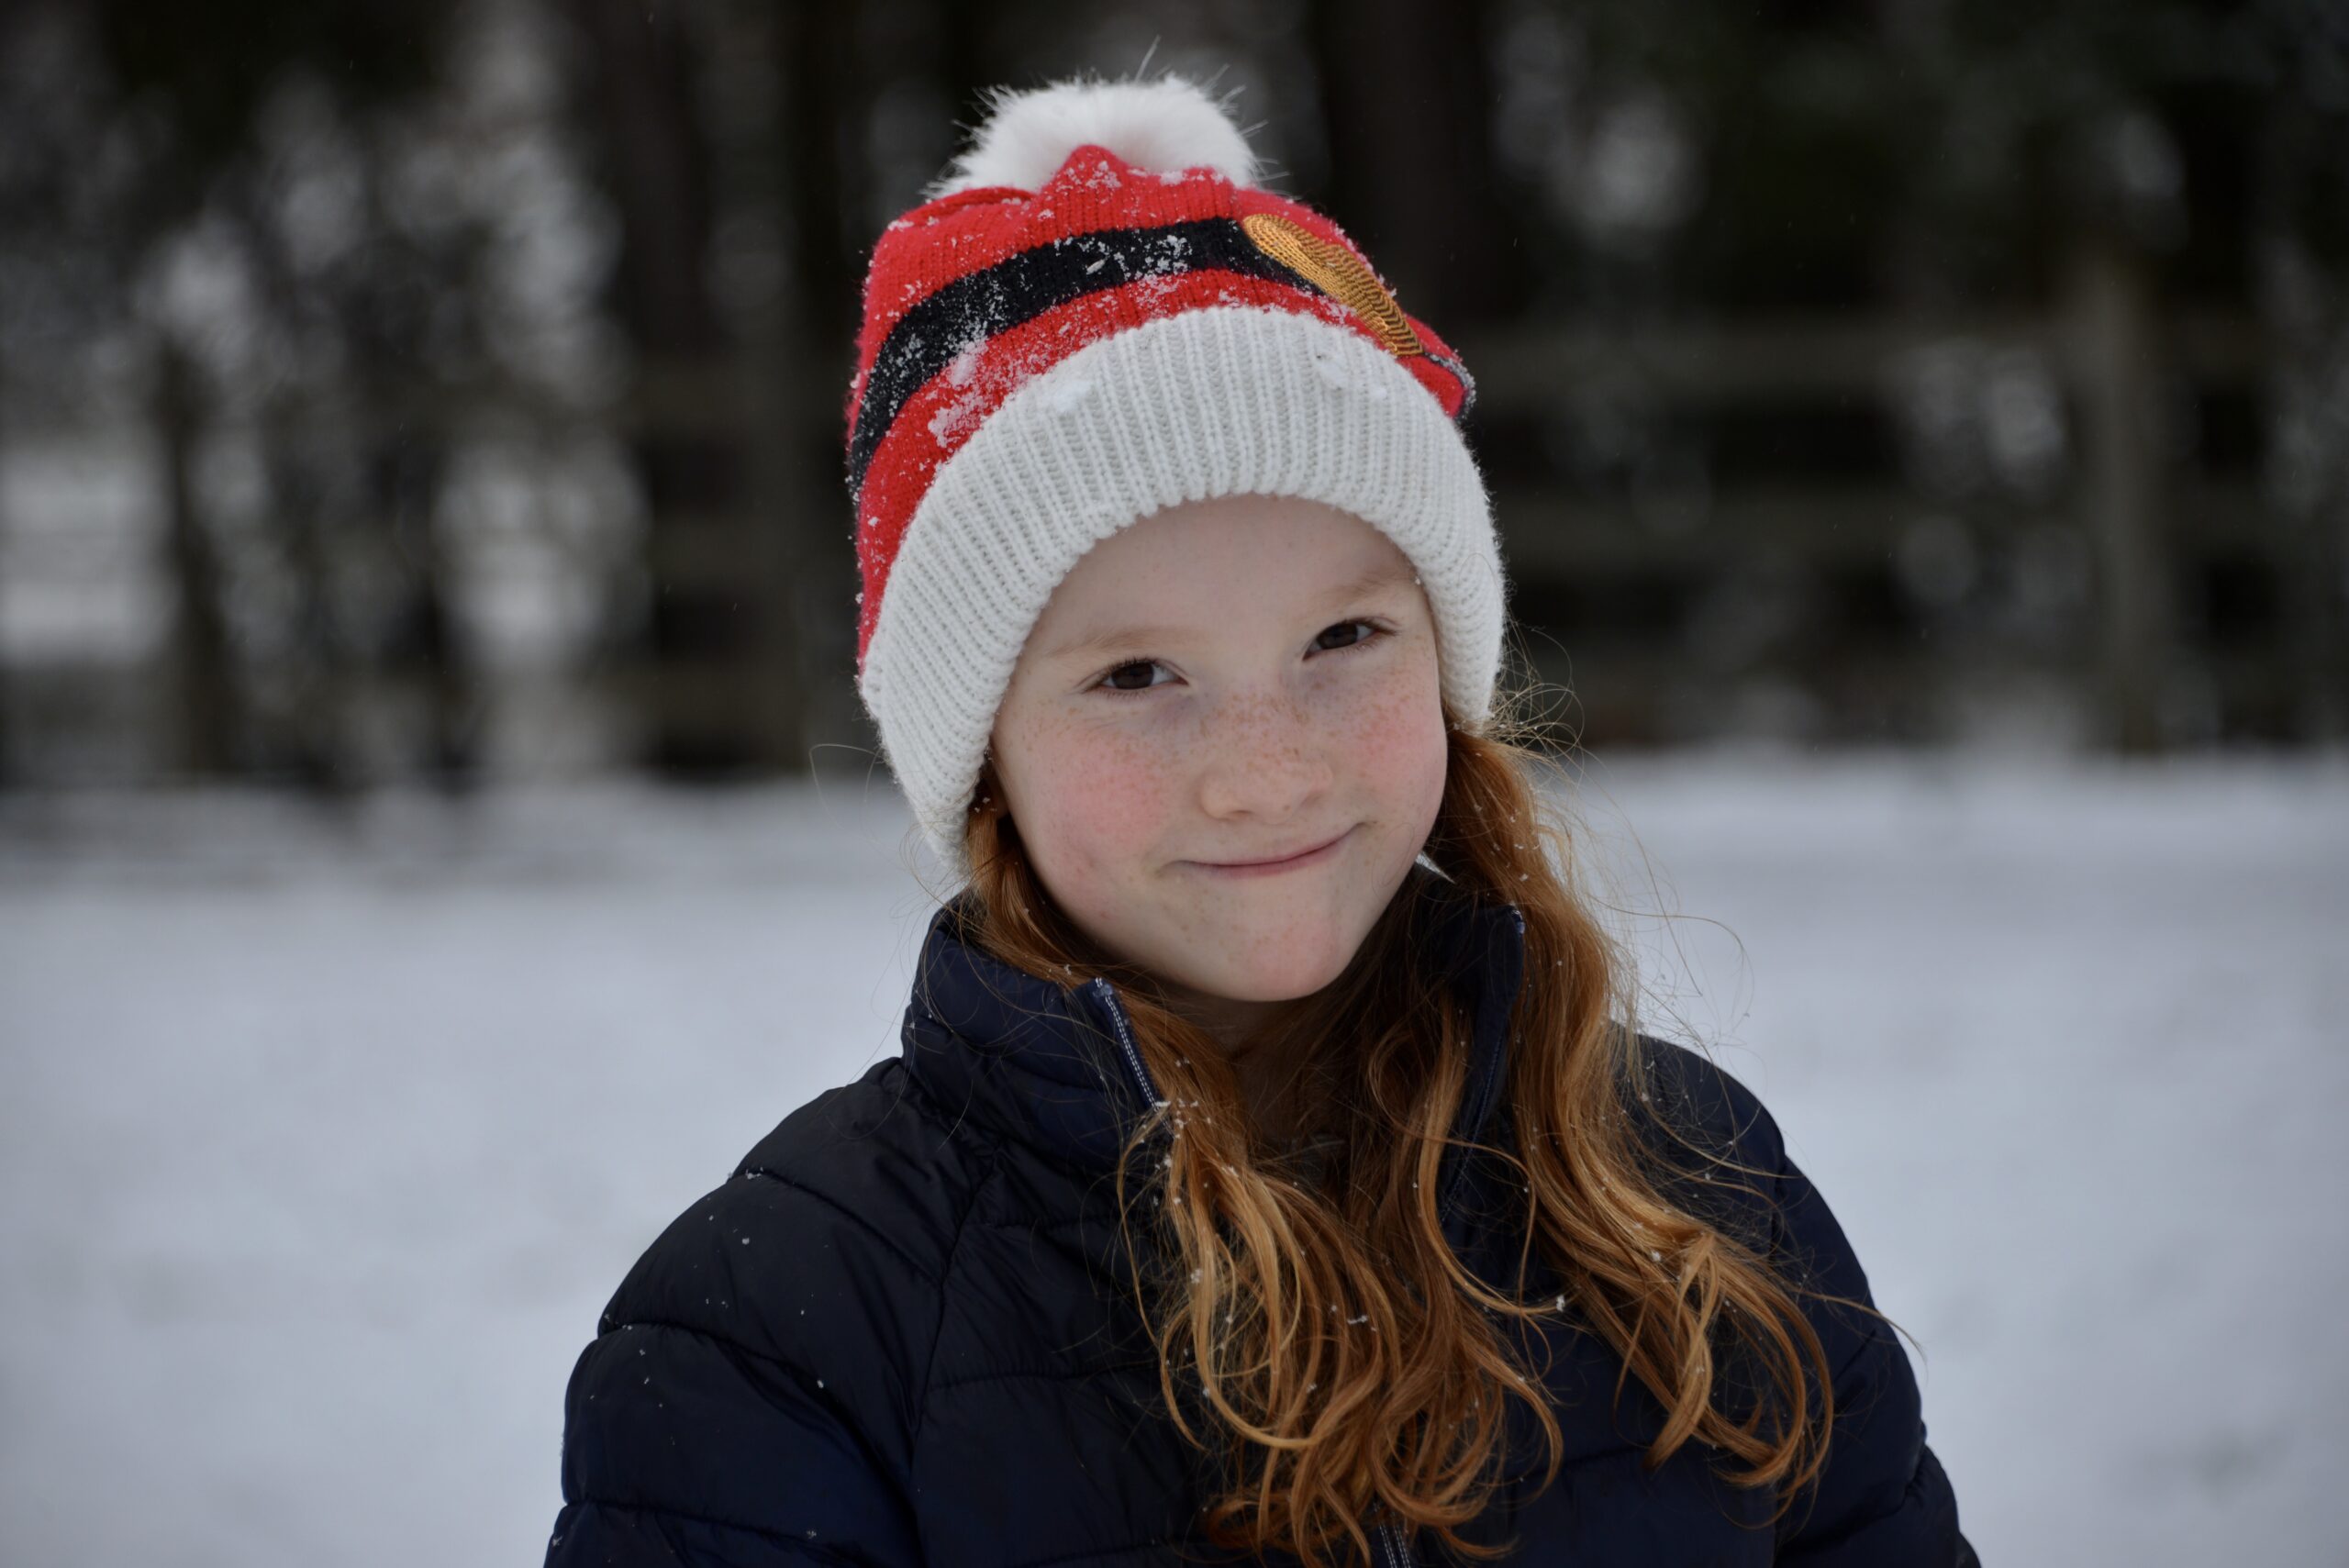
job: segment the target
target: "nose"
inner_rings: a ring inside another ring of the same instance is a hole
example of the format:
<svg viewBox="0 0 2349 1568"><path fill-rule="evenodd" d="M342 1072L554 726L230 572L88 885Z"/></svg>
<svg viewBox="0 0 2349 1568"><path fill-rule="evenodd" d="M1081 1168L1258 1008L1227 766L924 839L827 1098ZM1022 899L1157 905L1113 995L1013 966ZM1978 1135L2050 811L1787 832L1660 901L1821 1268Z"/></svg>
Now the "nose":
<svg viewBox="0 0 2349 1568"><path fill-rule="evenodd" d="M1220 705L1199 732L1198 801L1204 813L1219 818L1252 818L1270 823L1284 821L1298 814L1330 788L1335 774L1323 740L1301 706L1284 695L1240 695Z"/></svg>

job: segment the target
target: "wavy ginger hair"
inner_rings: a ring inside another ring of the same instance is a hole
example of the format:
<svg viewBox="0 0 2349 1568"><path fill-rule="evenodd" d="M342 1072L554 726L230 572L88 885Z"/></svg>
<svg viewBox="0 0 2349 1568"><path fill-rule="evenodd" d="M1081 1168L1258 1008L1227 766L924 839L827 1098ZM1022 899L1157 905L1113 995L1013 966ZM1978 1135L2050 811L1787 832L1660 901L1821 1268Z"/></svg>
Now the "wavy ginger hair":
<svg viewBox="0 0 2349 1568"><path fill-rule="evenodd" d="M1123 1213L1137 1195L1152 1198L1163 1269L1132 1282L1158 1351L1162 1395L1186 1440L1220 1453L1225 1479L1203 1522L1219 1546L1287 1552L1318 1568L1350 1541L1352 1561L1371 1562L1365 1518L1424 1529L1463 1557L1499 1556L1455 1533L1482 1512L1498 1479L1511 1402L1530 1407L1554 1480L1563 1440L1539 1373L1502 1328L1562 1322L1597 1331L1662 1405L1668 1418L1645 1456L1652 1469L1692 1439L1743 1462L1730 1482L1778 1489L1776 1520L1822 1467L1833 1399L1823 1347L1795 1299L1805 1292L1756 1246L1672 1197L1631 1123L1651 1097L1629 1018L1629 965L1573 886L1570 830L1531 783L1540 754L1500 733L1464 731L1447 710L1448 781L1425 856L1457 890L1515 905L1523 917L1527 979L1515 1007L1504 1108L1513 1147L1483 1151L1512 1170L1526 1199L1518 1280L1537 1249L1565 1288L1541 1300L1497 1292L1463 1267L1439 1227L1438 1173L1464 1086L1469 1020L1423 964L1409 876L1339 979L1289 1006L1256 1044L1298 1064L1288 1091L1311 1110L1308 1130L1336 1140L1342 1179L1325 1184L1292 1165L1254 1129L1225 1051L1169 1006L1153 977L1099 951L1057 909L1023 851L991 761L984 766L964 829L980 947L1039 977L1106 975L1118 985L1146 1066L1163 1098L1126 1144L1116 1175ZM1700 1184L1732 1185L1742 1168L1706 1152Z"/></svg>

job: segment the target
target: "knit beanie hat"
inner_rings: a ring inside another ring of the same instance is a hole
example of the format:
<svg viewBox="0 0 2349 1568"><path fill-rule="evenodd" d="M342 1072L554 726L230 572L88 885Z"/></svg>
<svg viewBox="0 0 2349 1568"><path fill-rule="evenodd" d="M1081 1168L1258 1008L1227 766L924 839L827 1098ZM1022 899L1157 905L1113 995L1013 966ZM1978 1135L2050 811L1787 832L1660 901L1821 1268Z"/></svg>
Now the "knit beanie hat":
<svg viewBox="0 0 2349 1568"><path fill-rule="evenodd" d="M1197 84L1171 75L1153 82L1063 82L1028 92L996 91L967 151L875 244L864 289L857 368L847 400L848 473L860 570L859 690L925 838L957 879L967 876L962 834L997 709L1026 638L1057 584L1092 545L1166 506L1236 494L1307 497L1353 515L1384 532L1417 569L1437 627L1442 690L1464 728L1484 724L1502 651L1506 585L1485 486L1455 422L1469 409L1474 384L1447 343L1399 305L1364 255L1333 221L1263 187L1244 134Z"/></svg>

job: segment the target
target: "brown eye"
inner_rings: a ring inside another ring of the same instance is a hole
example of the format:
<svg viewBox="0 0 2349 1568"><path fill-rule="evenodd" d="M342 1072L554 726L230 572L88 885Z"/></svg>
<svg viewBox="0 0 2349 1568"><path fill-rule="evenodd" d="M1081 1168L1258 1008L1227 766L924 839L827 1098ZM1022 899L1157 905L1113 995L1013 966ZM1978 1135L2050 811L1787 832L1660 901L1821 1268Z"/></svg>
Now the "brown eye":
<svg viewBox="0 0 2349 1568"><path fill-rule="evenodd" d="M1332 624L1315 639L1317 647L1329 651L1361 645L1377 634L1377 628L1367 621L1356 620ZM1362 635L1333 644L1327 640L1332 632L1351 632L1358 628L1362 628Z"/></svg>
<svg viewBox="0 0 2349 1568"><path fill-rule="evenodd" d="M1151 678L1152 672L1158 667L1154 662L1141 661L1119 666L1104 676L1104 683L1109 689L1120 691L1144 691L1155 684ZM1126 679L1139 673L1140 680Z"/></svg>

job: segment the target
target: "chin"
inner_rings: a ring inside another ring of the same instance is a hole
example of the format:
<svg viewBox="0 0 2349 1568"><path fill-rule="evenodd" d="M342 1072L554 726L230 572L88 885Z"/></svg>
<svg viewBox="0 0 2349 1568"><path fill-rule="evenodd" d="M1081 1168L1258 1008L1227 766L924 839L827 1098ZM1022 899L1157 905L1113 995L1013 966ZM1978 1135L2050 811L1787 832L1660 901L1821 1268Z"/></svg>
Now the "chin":
<svg viewBox="0 0 2349 1568"><path fill-rule="evenodd" d="M1247 943L1240 956L1215 955L1184 978L1195 989L1239 1002L1280 1002L1308 995L1330 984L1343 973L1360 942L1344 940L1346 933L1331 928Z"/></svg>

